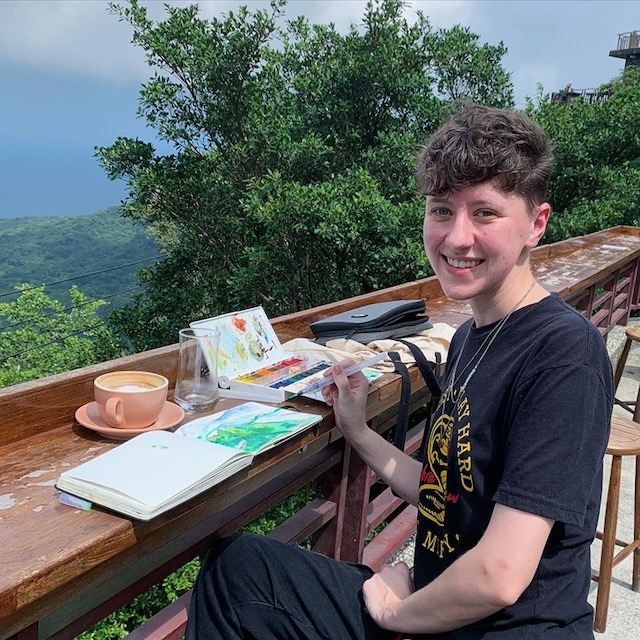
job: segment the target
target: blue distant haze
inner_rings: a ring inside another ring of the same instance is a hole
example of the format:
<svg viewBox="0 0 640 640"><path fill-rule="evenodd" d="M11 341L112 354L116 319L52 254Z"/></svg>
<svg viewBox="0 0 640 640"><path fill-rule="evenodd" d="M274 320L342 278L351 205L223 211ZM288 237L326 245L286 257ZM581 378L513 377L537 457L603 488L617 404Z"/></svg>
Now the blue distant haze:
<svg viewBox="0 0 640 640"><path fill-rule="evenodd" d="M2 80L3 104L0 108L2 119L0 123L0 218L89 214L119 204L126 194L126 186L123 181L110 181L94 156L94 147L112 144L121 134L153 141L155 137L136 116L139 84L98 84L85 77L78 78L60 73L32 73L25 78L2 71L0 75Z"/></svg>

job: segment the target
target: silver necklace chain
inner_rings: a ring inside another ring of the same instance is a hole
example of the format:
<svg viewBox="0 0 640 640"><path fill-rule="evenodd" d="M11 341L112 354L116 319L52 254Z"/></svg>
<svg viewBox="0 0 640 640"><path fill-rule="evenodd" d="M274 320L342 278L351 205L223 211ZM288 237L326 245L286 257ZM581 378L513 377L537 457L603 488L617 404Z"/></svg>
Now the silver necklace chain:
<svg viewBox="0 0 640 640"><path fill-rule="evenodd" d="M462 346L452 370L451 377L451 382L448 386L448 390L452 392L456 382L459 381L464 373L475 359L478 358L475 364L467 376L460 388L460 392L455 403L457 405L469 382L477 370L484 357L502 329L510 317L518 308L532 291L536 281L534 280L524 295L504 317L498 323L490 333L486 337L476 352L472 356L469 361L456 378L457 368L469 338L473 322L470 324L464 339Z"/></svg>

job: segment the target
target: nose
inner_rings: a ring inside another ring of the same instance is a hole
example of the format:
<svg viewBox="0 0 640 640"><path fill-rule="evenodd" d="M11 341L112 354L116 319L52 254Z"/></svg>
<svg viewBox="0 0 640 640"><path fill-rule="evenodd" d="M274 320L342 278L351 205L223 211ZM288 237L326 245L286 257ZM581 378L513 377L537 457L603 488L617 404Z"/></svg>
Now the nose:
<svg viewBox="0 0 640 640"><path fill-rule="evenodd" d="M452 217L451 222L447 236L447 244L453 249L458 250L470 247L474 244L474 233L473 224L467 215L458 213Z"/></svg>

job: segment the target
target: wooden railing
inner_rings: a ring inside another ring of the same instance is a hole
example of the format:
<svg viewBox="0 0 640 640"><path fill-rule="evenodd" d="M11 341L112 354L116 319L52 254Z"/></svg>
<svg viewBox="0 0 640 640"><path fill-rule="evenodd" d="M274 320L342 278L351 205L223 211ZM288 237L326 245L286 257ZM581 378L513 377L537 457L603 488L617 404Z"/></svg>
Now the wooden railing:
<svg viewBox="0 0 640 640"><path fill-rule="evenodd" d="M221 485L149 523L136 523L96 509L85 517L82 535L73 533L78 521L56 504L52 483L61 460L79 460L91 443L92 456L113 446L74 424L74 409L92 399L92 379L108 370L135 368L163 373L175 385L177 345L171 346L0 390L0 485L14 488L18 506L0 513L0 545L3 569L0 573L0 639L40 640L72 638L203 551L218 537L232 532L297 489L314 481L318 497L270 534L280 539L295 542L311 537L314 550L344 560L361 561L379 569L415 530L416 513L387 489L371 498L375 477L335 430L331 411L318 402L311 407L324 416L321 426L292 440ZM620 227L538 248L533 252L532 263L540 283L564 297L597 325L605 339L613 326L626 323L631 311L640 309L640 228ZM280 340L311 336L309 326L312 321L369 303L394 299L425 299L431 320L458 326L471 315L467 304L446 299L436 278L428 278L271 320ZM395 425L400 387L399 377L388 373L374 383L367 409L371 426L381 432ZM185 621L185 597L131 634L133 639L179 637ZM412 370L412 404L415 409L428 400L428 393L416 371ZM413 451L419 445L423 424L410 431L406 451ZM37 469L46 470L39 483L19 484ZM389 522L382 532L368 541L368 536L383 521ZM85 546L60 548L67 536Z"/></svg>

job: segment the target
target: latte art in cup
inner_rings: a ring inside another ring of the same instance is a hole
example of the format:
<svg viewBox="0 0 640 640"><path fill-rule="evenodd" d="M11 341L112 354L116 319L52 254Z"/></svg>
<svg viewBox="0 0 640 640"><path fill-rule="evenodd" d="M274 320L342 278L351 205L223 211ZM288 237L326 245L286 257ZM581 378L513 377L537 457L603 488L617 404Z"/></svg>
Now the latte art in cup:
<svg viewBox="0 0 640 640"><path fill-rule="evenodd" d="M110 387L119 391L135 392L142 391L149 389L155 388L155 387L148 385L136 384L138 385L125 384L121 386L114 386Z"/></svg>
<svg viewBox="0 0 640 640"><path fill-rule="evenodd" d="M139 429L152 425L159 417L164 407L167 395L168 381L164 376L155 373L142 371L114 371L102 375L94 380L94 395L96 404L101 417L107 425L116 428Z"/></svg>

